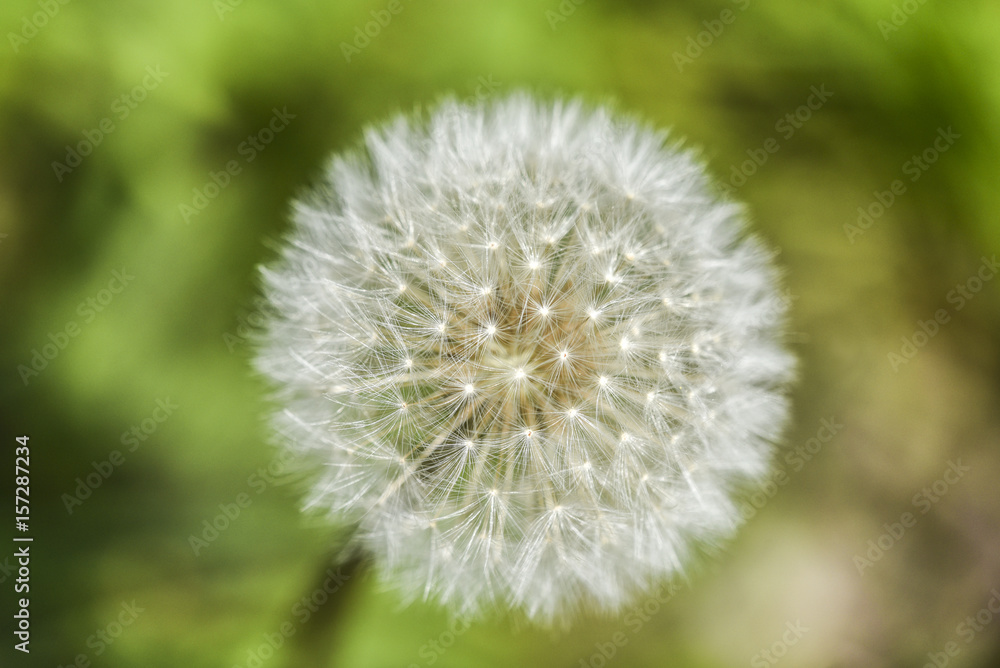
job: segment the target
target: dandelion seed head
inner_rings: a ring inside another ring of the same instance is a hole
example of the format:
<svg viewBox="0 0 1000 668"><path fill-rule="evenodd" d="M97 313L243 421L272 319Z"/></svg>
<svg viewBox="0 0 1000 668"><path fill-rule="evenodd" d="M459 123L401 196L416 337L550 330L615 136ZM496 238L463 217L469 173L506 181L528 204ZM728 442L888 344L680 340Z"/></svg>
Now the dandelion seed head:
<svg viewBox="0 0 1000 668"><path fill-rule="evenodd" d="M786 393L794 365L780 338L784 308L770 254L744 230L740 207L716 197L699 163L656 131L577 101L542 103L520 94L474 105L446 102L425 119L401 117L367 132L362 153L334 157L323 186L295 204L293 228L278 263L262 272L271 315L256 363L275 388L275 432L315 481L306 504L359 527L356 540L369 550L384 577L410 598L434 598L461 615L507 606L543 623L588 609L622 610L648 589L677 574L700 547L726 538L740 521L732 491L763 476L787 413Z"/></svg>

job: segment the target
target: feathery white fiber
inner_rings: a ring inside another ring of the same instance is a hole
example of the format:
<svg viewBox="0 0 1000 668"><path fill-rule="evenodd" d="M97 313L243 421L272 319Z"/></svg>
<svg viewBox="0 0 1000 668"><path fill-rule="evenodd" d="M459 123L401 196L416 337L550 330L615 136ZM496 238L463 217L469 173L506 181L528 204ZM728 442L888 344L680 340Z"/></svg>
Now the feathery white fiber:
<svg viewBox="0 0 1000 668"><path fill-rule="evenodd" d="M762 476L788 411L784 393L794 366L779 337L784 313L768 251L744 233L740 207L717 198L695 158L665 143L665 135L577 101L540 102L521 94L470 106L446 101L426 120L401 117L366 133L363 152L333 158L323 186L295 205L294 228L277 265L264 270L265 295L273 311L256 364L277 388L276 428L283 442L316 472L308 505L359 527L357 536L388 579L410 596L437 599L460 615L511 607L543 623L589 608L617 611L646 589L681 571L695 547L714 543L739 525L733 491Z"/></svg>

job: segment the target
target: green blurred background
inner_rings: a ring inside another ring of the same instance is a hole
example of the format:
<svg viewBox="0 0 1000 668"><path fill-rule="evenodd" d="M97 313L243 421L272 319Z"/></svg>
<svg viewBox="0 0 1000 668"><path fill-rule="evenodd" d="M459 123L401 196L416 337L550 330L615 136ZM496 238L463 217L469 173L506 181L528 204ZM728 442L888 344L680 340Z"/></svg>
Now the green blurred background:
<svg viewBox="0 0 1000 668"><path fill-rule="evenodd" d="M1000 6L991 0L960 3L876 0L663 2L595 0L485 3L421 0L347 2L184 0L166 3L8 0L0 9L0 366L1 436L11 470L15 435L29 434L32 448L32 652L3 665L58 666L411 666L850 666L1000 666L1000 572L1000 382L1000 292L988 266L1000 246ZM257 265L274 257L271 241L287 227L288 200L317 178L328 153L355 146L365 125L453 94L462 99L498 95L520 88L608 101L686 139L748 208L756 230L779 250L792 306L791 337L801 365L792 425L775 461L783 476L748 500L747 523L728 548L696 568L667 603L650 598L620 618L587 618L568 630L537 630L503 618L451 633L447 615L428 603L404 607L373 578L332 563L338 530L301 516L299 495L267 441L263 387L249 370ZM0 555L6 629L15 608L9 546ZM302 602L325 584L336 592L313 612ZM214 537L204 521L226 527ZM76 490L90 476L99 486Z"/></svg>

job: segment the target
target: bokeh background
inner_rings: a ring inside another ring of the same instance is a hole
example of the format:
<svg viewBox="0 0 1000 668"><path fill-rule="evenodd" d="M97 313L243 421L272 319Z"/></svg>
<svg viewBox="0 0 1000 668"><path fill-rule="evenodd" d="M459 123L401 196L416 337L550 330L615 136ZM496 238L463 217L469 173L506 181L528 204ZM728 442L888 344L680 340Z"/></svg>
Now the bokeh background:
<svg viewBox="0 0 1000 668"><path fill-rule="evenodd" d="M325 666L849 666L1000 666L1000 550L1000 346L1000 291L991 266L1000 245L1000 6L991 0L681 1L542 0L489 3L446 1L179 0L162 3L8 0L0 8L0 433L5 454L4 498L12 498L14 437L31 436L32 652L3 665L176 667ZM539 630L502 618L465 628L429 603L406 607L364 570L331 561L341 533L299 514L299 491L266 439L264 388L250 370L257 265L274 257L273 242L287 227L288 200L317 179L327 154L355 146L365 125L453 94L466 100L520 89L610 102L698 146L709 169L747 207L756 231L781 253L792 311L790 340L801 362L793 422L775 456L778 478L746 499L746 525L725 550L692 570L688 581L617 618L587 618L569 629ZM0 550L5 629L15 606L9 544Z"/></svg>

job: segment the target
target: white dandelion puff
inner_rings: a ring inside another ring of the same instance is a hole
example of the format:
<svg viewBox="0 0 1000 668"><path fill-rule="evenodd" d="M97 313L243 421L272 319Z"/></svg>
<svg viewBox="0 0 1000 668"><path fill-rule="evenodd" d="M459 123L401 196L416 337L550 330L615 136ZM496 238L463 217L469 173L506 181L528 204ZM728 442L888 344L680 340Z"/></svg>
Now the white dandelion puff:
<svg viewBox="0 0 1000 668"><path fill-rule="evenodd" d="M793 360L780 343L784 310L769 253L743 229L740 207L717 197L696 159L665 142L665 135L577 101L542 103L520 93L500 101L467 105L447 101L424 121L403 116L366 133L363 151L332 159L323 185L294 206L294 225L278 263L262 272L271 315L256 364L276 387L276 429L286 447L315 472L308 506L358 526L356 540L368 550L385 578L409 596L436 599L460 615L511 607L540 622L569 617L584 609L619 610L643 591L678 573L697 548L727 537L740 522L733 491L765 474L771 447L785 421Z"/></svg>

